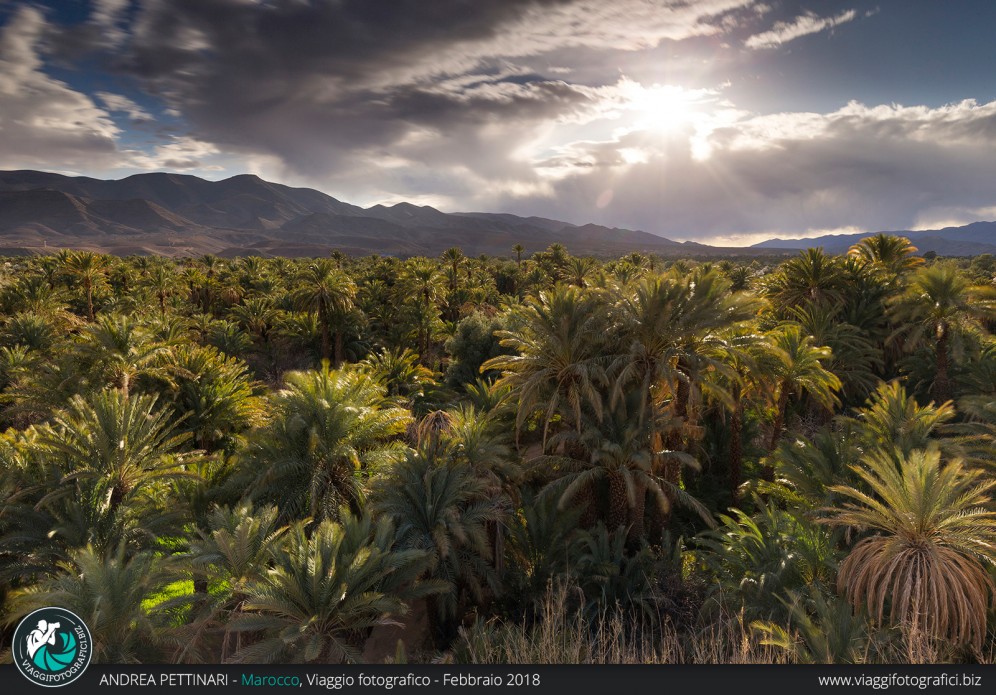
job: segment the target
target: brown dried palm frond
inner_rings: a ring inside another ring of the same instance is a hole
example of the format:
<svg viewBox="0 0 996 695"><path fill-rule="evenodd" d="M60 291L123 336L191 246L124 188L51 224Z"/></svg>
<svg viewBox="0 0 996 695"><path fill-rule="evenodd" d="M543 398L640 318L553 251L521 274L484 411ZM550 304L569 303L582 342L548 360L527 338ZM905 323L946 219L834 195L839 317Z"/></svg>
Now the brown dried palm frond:
<svg viewBox="0 0 996 695"><path fill-rule="evenodd" d="M876 452L866 457L854 470L870 489L870 494L846 485L831 488L852 501L832 511L830 523L874 532L857 543L839 568L838 587L855 607L864 605L880 622L888 610L889 621L909 632L919 632L980 647L986 632L986 613L996 591L984 563L996 564L996 512L986 510L996 481L982 479L978 472L965 469L959 459L943 463L936 447L908 454Z"/></svg>

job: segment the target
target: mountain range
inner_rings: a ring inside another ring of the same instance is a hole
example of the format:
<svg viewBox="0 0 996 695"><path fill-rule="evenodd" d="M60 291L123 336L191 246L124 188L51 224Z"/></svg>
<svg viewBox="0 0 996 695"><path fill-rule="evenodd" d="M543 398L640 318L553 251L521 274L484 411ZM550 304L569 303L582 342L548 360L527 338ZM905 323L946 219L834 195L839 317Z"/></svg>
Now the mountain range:
<svg viewBox="0 0 996 695"><path fill-rule="evenodd" d="M34 253L56 248L85 248L117 254L203 255L324 256L334 249L353 255L378 254L402 256L436 255L455 245L469 255L483 254L509 256L517 243L529 254L559 242L574 254L612 256L638 251L667 256L779 255L810 246L822 246L829 251L843 251L866 234L827 236L814 239L769 240L748 248L723 248L691 242L677 242L648 232L499 213L446 213L431 207L402 203L364 208L343 202L317 190L284 186L248 174L217 181L173 173L138 174L114 181L29 170L0 171L0 255ZM930 232L905 232L923 252L933 250L943 255L972 255L996 251L996 223L988 222Z"/></svg>
<svg viewBox="0 0 996 695"><path fill-rule="evenodd" d="M119 180L103 180L27 170L0 172L0 254L30 253L57 247L87 248L123 255L152 253L174 255L213 253L222 256L250 255L323 256L335 249L354 255L374 253L403 256L436 255L455 245L468 254L511 255L513 246L520 243L529 254L559 242L576 254L617 255L633 251L682 256L720 253L719 249L691 242L679 243L649 233L590 224L581 226L544 218L488 213L445 213L431 207L402 203L364 208L346 203L318 191L272 183L253 175L241 175L215 182L188 175L165 173L138 174Z"/></svg>
<svg viewBox="0 0 996 695"><path fill-rule="evenodd" d="M921 254L932 251L943 256L973 256L985 253L996 254L996 222L976 222L964 226L950 227L935 230L901 231L890 231L885 233L909 238ZM801 239L772 239L756 244L751 248L760 249L800 249L820 247L829 253L843 253L852 245L869 236L868 233L830 235Z"/></svg>

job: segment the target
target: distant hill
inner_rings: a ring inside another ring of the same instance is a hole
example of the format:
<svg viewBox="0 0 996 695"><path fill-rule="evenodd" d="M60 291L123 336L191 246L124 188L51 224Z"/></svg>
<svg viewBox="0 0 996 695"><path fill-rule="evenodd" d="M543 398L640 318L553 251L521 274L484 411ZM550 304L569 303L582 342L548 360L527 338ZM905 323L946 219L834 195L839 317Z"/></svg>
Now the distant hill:
<svg viewBox="0 0 996 695"><path fill-rule="evenodd" d="M325 256L334 248L355 255L374 253L399 256L436 255L456 245L469 255L511 255L514 244L521 244L529 254L559 242L576 254L617 255L637 251L668 255L703 256L726 253L769 254L770 250L725 249L696 244L681 244L650 233L589 224L580 226L555 220L500 213L450 213L405 202L390 206L376 205L366 209L340 201L317 190L280 185L246 174L215 182L188 175L165 173L138 174L116 181L29 171L0 171L0 254L33 252L56 247L87 248L121 254L150 253L177 255L212 253L228 256L245 255Z"/></svg>
<svg viewBox="0 0 996 695"><path fill-rule="evenodd" d="M885 233L907 237L916 246L921 254L932 251L942 256L973 256L985 253L996 254L996 222L978 222L958 227L949 227L937 230L905 231L890 231ZM756 244L751 248L786 249L800 249L820 247L830 253L844 253L850 246L873 233L829 235L805 239L772 239Z"/></svg>

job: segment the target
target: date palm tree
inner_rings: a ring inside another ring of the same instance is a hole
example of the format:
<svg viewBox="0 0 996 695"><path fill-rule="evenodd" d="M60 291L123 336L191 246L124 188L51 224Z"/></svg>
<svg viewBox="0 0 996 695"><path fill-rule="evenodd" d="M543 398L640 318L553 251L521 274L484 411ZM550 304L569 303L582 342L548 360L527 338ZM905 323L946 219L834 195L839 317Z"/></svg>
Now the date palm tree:
<svg viewBox="0 0 996 695"><path fill-rule="evenodd" d="M745 415L750 404L759 402L774 383L773 373L784 357L768 336L761 332L756 325L748 323L736 326L724 332L718 355L727 370L708 372L707 379L718 382L720 392L729 396L715 400L729 415L729 488L731 501L735 506L738 500L740 486L743 481L744 433Z"/></svg>
<svg viewBox="0 0 996 695"><path fill-rule="evenodd" d="M813 248L803 251L797 256L783 263L776 272L771 275L766 285L765 292L777 311L814 302L841 303L845 293L845 278L841 264L837 257L829 255L819 248Z"/></svg>
<svg viewBox="0 0 996 695"><path fill-rule="evenodd" d="M325 520L308 533L303 525L297 525L289 532L285 545L271 554L273 566L262 579L249 582L241 613L230 625L235 632L265 633L263 638L240 649L233 657L237 663L340 663L358 661L362 641L374 626L397 624L408 610L406 601L440 591L436 583L419 581L430 561L425 551L399 548L393 528L386 519L374 524L369 517L356 518L346 515L339 523Z"/></svg>
<svg viewBox="0 0 996 695"><path fill-rule="evenodd" d="M222 448L233 447L238 437L264 421L265 401L258 392L259 386L252 378L246 365L237 359L225 355L215 348L185 345L171 350L168 357L169 370L175 373L174 383L166 395L171 401L175 411L185 414L178 426L180 430L190 432L197 447L210 453Z"/></svg>
<svg viewBox="0 0 996 695"><path fill-rule="evenodd" d="M926 344L932 345L935 353L935 375L932 391L935 398L943 402L951 399L950 361L952 354L960 355L963 347L962 340L966 334L985 334L984 322L996 316L996 287L974 287L953 263L937 263L916 272L911 278L904 292L895 299L892 306L892 317L898 328L892 338L902 338L907 350Z"/></svg>
<svg viewBox="0 0 996 695"><path fill-rule="evenodd" d="M589 407L599 417L608 383L607 368L608 358L602 348L609 328L606 310L598 296L578 288L558 285L554 289L528 301L514 329L496 332L503 347L512 349L516 354L495 356L481 365L481 371L500 370L502 374L497 383L513 387L520 396L515 430L518 434L528 418L542 408L543 445L545 449L551 425L558 415L563 415L567 425L580 431L582 424L582 411Z"/></svg>
<svg viewBox="0 0 996 695"><path fill-rule="evenodd" d="M915 449L926 449L932 441L946 447L946 442L937 440L945 425L955 417L955 408L950 402L935 406L933 402L921 407L909 393L898 379L886 384L880 384L870 397L866 406L858 411L855 428L866 448L884 450L896 449L904 455L910 455Z"/></svg>
<svg viewBox="0 0 996 695"><path fill-rule="evenodd" d="M175 661L186 663L215 663L227 661L233 652L242 648L241 632L229 633L227 626L231 619L243 610L251 585L264 581L274 556L280 552L289 526L279 524L279 511L273 507L256 508L246 502L232 507L216 507L206 516L203 528L198 528L187 552L174 559L179 563L174 569L180 577L193 577L194 593L181 595L171 601L171 606L192 611L190 620L174 627L166 633L176 644Z"/></svg>
<svg viewBox="0 0 996 695"><path fill-rule="evenodd" d="M84 332L81 347L81 353L109 383L119 390L127 399L133 382L140 376L150 376L169 382L172 378L163 366L169 354L169 346L155 340L148 330L132 318L125 316L102 315L98 321Z"/></svg>
<svg viewBox="0 0 996 695"><path fill-rule="evenodd" d="M63 272L66 277L82 288L86 303L87 317L91 322L94 318L94 292L107 284L108 257L88 251L76 251L67 253L63 258Z"/></svg>
<svg viewBox="0 0 996 695"><path fill-rule="evenodd" d="M276 418L252 439L247 463L255 478L252 492L258 500L277 503L284 518L338 518L342 507L359 512L364 495L364 479L373 472L403 458L405 449L395 438L404 432L410 418L408 411L394 406L388 401L383 387L368 374L358 369L331 370L324 368L318 371L290 372L285 377L285 387L272 399Z"/></svg>
<svg viewBox="0 0 996 695"><path fill-rule="evenodd" d="M861 240L849 248L848 255L859 259L889 274L891 278L899 277L924 265L924 258L915 255L918 249L905 237L880 233Z"/></svg>
<svg viewBox="0 0 996 695"><path fill-rule="evenodd" d="M838 586L854 606L863 606L881 623L887 612L890 622L900 625L907 634L921 634L980 647L986 633L986 612L993 605L994 585L985 568L996 563L996 512L988 510L996 482L964 468L959 460L942 461L937 447L904 454L898 451L870 453L854 468L865 487L839 486L832 489L848 500L844 506L829 510L829 523L865 532L839 567Z"/></svg>
<svg viewBox="0 0 996 695"><path fill-rule="evenodd" d="M823 366L823 362L831 359L832 353L829 348L816 345L811 336L805 335L798 324L790 323L776 329L771 337L780 358L772 364L772 373L777 385L773 393L775 416L768 451L774 451L781 437L789 401L793 396L804 394L821 406L828 409L839 403L835 392L841 388L840 380Z"/></svg>
<svg viewBox="0 0 996 695"><path fill-rule="evenodd" d="M110 512L125 504L138 504L136 497L152 495L158 483L191 476L185 469L185 464L193 461L193 457L182 452L190 435L176 433L169 409L158 407L157 397L144 395L128 397L118 390L98 392L87 399L75 396L65 410L57 414L41 432L38 443L46 455L64 471L66 485L54 495L79 494L80 488L87 488Z"/></svg>
<svg viewBox="0 0 996 695"><path fill-rule="evenodd" d="M322 360L334 359L334 366L339 366L344 358L344 324L348 315L353 308L356 294L356 286L350 277L342 271L330 260L322 259L309 264L299 281L299 286L294 293L294 297L301 308L312 312L317 316L321 330Z"/></svg>
<svg viewBox="0 0 996 695"><path fill-rule="evenodd" d="M163 652L162 627L165 618L147 607L149 597L163 591L169 580L162 563L154 554L146 552L129 557L121 546L116 552L100 553L89 547L76 550L60 567L59 573L15 594L10 619L16 620L38 608L56 605L66 608L79 615L92 633L93 662L111 664L147 663L161 661Z"/></svg>
<svg viewBox="0 0 996 695"><path fill-rule="evenodd" d="M521 271L522 255L525 249L520 243L516 243L512 248L516 258L517 269Z"/></svg>
<svg viewBox="0 0 996 695"><path fill-rule="evenodd" d="M490 484L468 466L436 459L431 453L412 453L402 462L394 466L389 475L378 481L370 500L374 513L391 519L396 526L399 546L428 553L430 563L426 576L444 583L447 590L432 601L443 629L456 617L468 594L477 601L483 600L485 585L497 590L499 578L492 564L492 550L488 535L488 525L502 521L504 512L502 499L490 495Z"/></svg>

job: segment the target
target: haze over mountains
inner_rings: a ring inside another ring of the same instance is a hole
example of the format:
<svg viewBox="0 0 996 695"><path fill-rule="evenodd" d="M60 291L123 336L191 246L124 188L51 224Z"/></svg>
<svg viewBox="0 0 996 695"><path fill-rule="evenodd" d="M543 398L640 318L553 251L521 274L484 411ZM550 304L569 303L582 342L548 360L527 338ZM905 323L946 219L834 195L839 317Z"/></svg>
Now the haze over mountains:
<svg viewBox="0 0 996 695"><path fill-rule="evenodd" d="M241 175L215 182L188 175L164 173L139 174L120 180L103 180L27 170L0 172L0 254L32 253L54 248L88 248L121 255L139 254L192 255L212 253L224 256L250 255L325 256L334 248L353 255L376 253L401 256L436 255L455 245L468 254L511 255L514 244L521 244L528 254L561 242L574 254L617 255L638 251L674 256L697 256L726 254L757 255L821 245L831 251L842 251L867 234L846 235L797 240L772 240L747 248L721 248L690 242L679 243L650 233L590 224L576 225L551 219L496 213L445 213L431 207L403 203L359 208L312 189L294 188L266 181L254 175ZM905 232L922 251L936 250L943 255L970 255L996 251L996 223L977 223L967 227L928 232Z"/></svg>
<svg viewBox="0 0 996 695"><path fill-rule="evenodd" d="M944 256L973 256L985 253L996 254L996 222L976 222L964 226L950 227L934 230L908 231L892 231L886 233L908 237L921 253L932 251ZM829 253L843 253L852 245L870 235L867 233L828 235L813 238L799 239L772 239L756 244L751 248L784 249L801 249L815 247L821 247Z"/></svg>

